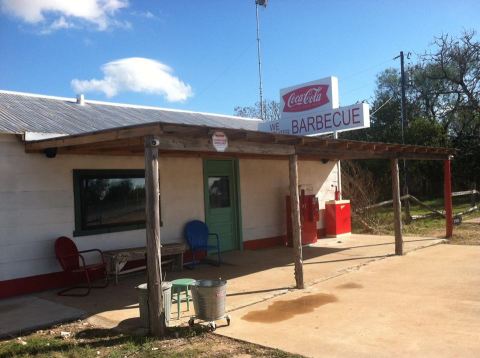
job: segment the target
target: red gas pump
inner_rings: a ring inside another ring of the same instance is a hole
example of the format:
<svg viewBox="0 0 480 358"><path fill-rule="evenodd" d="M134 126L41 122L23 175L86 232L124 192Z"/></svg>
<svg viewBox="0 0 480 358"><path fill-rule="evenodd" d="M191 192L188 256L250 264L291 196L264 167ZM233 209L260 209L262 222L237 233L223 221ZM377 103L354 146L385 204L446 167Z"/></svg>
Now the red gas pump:
<svg viewBox="0 0 480 358"><path fill-rule="evenodd" d="M302 245L314 243L317 241L317 223L319 220L319 205L318 200L315 195L305 195L305 191L303 189L299 198L300 204L301 235L302 239ZM292 225L291 214L291 205L290 196L286 196L286 220L287 226L286 245L291 247L293 244Z"/></svg>

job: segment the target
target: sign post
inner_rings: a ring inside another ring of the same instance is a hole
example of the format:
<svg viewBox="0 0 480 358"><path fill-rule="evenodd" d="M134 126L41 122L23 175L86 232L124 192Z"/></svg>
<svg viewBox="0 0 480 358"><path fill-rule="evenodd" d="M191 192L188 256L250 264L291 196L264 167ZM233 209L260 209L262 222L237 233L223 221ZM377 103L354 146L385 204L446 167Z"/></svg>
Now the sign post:
<svg viewBox="0 0 480 358"><path fill-rule="evenodd" d="M360 103L344 107L339 107L338 80L335 76L322 79L286 88L280 90L280 119L275 121L261 122L257 128L261 131L302 136L313 136L322 134L333 133L336 140L338 132L370 127L369 106L365 103ZM292 209L292 220L296 287L300 289L304 288L303 273L303 265L301 231L298 185L298 159L296 154L290 156L289 164L290 182L290 193ZM341 192L341 174L340 161L337 161L337 190Z"/></svg>

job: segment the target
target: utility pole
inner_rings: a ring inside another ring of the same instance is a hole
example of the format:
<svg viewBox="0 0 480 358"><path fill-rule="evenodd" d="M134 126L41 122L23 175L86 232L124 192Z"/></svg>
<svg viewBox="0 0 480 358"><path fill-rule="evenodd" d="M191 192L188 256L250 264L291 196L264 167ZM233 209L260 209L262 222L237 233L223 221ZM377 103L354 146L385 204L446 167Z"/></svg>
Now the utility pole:
<svg viewBox="0 0 480 358"><path fill-rule="evenodd" d="M405 95L406 87L406 81L404 67L404 54L402 50L399 56L395 57L394 60L400 57L401 71L401 128L402 144L405 144L404 130L408 127L408 122L406 108L406 93ZM408 195L407 172L406 161L407 160L403 159L403 174L404 178L403 189L403 196ZM405 212L405 218L407 223L411 223L410 205L408 197L404 202ZM409 57L410 53L408 53L407 58Z"/></svg>
<svg viewBox="0 0 480 358"><path fill-rule="evenodd" d="M266 119L265 115L265 111L263 99L263 86L262 81L261 58L260 43L259 20L259 8L258 10L259 5L266 8L267 4L267 0L255 0L256 10L256 23L257 45L258 66L259 80L259 89L260 111L260 115L262 120Z"/></svg>

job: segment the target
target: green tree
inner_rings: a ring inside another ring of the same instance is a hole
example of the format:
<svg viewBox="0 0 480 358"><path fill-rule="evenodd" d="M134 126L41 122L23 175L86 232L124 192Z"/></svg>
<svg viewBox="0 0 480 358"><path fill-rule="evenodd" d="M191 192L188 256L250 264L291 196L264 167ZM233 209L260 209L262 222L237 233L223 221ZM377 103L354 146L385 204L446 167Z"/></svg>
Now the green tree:
<svg viewBox="0 0 480 358"><path fill-rule="evenodd" d="M432 146L451 146L459 150L453 164L453 183L456 188L465 189L480 183L480 43L476 40L474 31L467 31L458 38L445 35L434 39L432 51L419 56L417 62L408 69L407 106L408 126L405 130L405 143ZM401 143L400 88L401 84L399 71L395 69L386 69L377 76L377 84L374 100L371 107L371 128L362 130L343 133L340 137L350 139L396 143ZM422 196L438 195L442 186L441 163L409 161L408 165L410 193ZM388 166L380 161L369 161L362 165L375 173L382 186L388 187ZM384 196L390 195L387 189Z"/></svg>

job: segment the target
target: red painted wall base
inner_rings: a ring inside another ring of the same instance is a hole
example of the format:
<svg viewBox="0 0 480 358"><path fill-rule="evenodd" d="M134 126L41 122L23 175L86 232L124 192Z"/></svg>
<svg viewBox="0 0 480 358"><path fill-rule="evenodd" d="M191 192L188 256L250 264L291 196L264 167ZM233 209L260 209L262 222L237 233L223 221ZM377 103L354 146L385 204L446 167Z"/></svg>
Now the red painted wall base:
<svg viewBox="0 0 480 358"><path fill-rule="evenodd" d="M193 261L193 256L191 250L187 250L184 254L183 257L184 263L188 263ZM206 257L207 256L206 251L201 251L203 252L196 252L195 258L197 261L202 259Z"/></svg>
<svg viewBox="0 0 480 358"><path fill-rule="evenodd" d="M317 229L317 238L319 239L326 238L326 228L319 228L321 229Z"/></svg>
<svg viewBox="0 0 480 358"><path fill-rule="evenodd" d="M263 249L276 246L285 246L286 237L283 234L282 236L253 240L245 241L243 244L243 248L246 250L254 250Z"/></svg>
<svg viewBox="0 0 480 358"><path fill-rule="evenodd" d="M64 287L82 282L83 278L77 275L70 275L64 272L55 272L34 276L26 277L4 281L0 281L0 298L4 298L52 289Z"/></svg>

